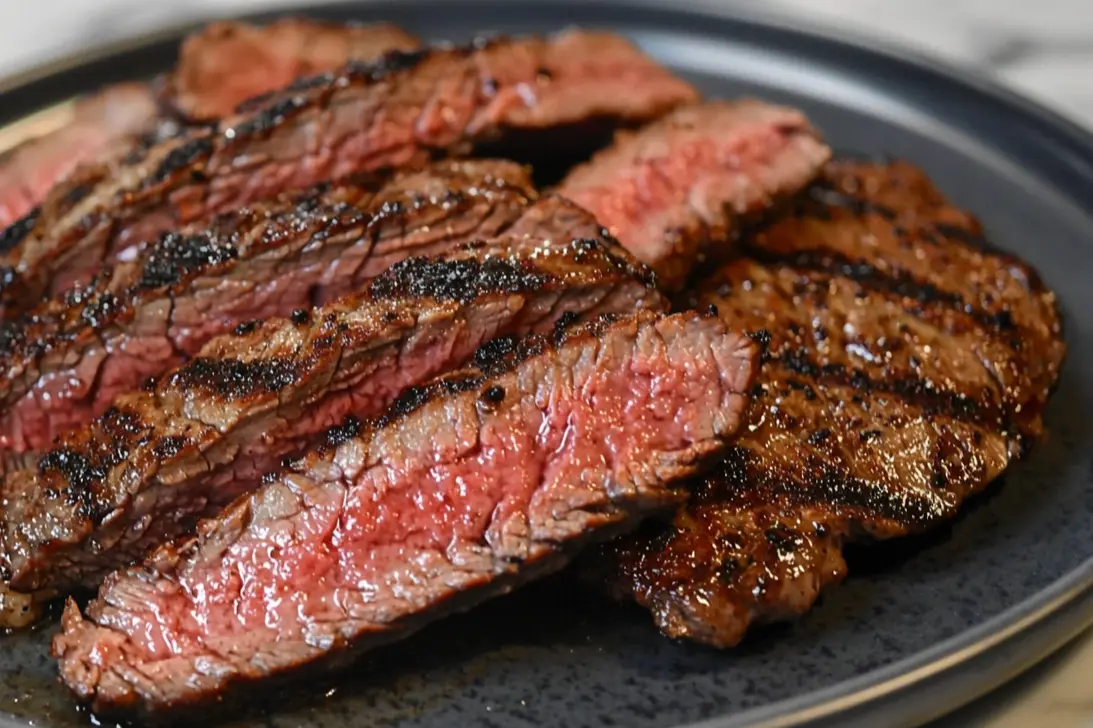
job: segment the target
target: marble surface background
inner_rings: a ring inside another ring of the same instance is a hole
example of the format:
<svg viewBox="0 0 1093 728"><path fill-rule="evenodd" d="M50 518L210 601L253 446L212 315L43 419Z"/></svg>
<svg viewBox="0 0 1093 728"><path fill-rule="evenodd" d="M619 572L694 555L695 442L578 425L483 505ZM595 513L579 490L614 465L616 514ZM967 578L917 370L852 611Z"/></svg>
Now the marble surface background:
<svg viewBox="0 0 1093 728"><path fill-rule="evenodd" d="M843 26L997 75L1015 88L1093 128L1093 0L749 0L824 23ZM292 0L190 0L178 3L159 3L139 0L0 0L0 78L79 49L197 18L236 13L288 4ZM969 725L987 728L1093 728L1093 634L1088 634L1015 681L930 727L935 728L962 728Z"/></svg>

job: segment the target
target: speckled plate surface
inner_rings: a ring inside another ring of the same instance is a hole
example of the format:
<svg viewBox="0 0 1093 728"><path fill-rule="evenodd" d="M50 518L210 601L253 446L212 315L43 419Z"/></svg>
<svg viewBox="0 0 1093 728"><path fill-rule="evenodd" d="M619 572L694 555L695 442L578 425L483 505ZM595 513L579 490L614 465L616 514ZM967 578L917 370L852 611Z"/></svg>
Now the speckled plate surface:
<svg viewBox="0 0 1093 728"><path fill-rule="evenodd" d="M375 654L335 682L309 686L298 695L270 694L259 724L343 728L371 726L580 726L907 725L923 722L991 689L1062 644L1093 619L1093 346L1093 138L1061 119L981 80L903 53L881 50L788 20L759 17L731 3L550 0L383 0L308 11L332 17L391 20L430 38L462 39L477 31L549 31L574 23L621 31L714 96L757 95L802 106L841 151L902 156L924 167L954 200L980 215L995 243L1030 260L1059 293L1071 352L1059 390L1048 412L1049 438L1030 459L972 503L953 526L927 538L853 552L850 579L798 624L757 634L742 649L721 653L660 638L643 611L604 603L562 575L440 624L403 643ZM180 30L158 38L16 80L0 90L0 122L9 124L98 84L155 73L170 64ZM54 665L45 657L52 624L37 633L0 637L0 726L64 726L88 724L54 680ZM51 124L49 113L32 123Z"/></svg>

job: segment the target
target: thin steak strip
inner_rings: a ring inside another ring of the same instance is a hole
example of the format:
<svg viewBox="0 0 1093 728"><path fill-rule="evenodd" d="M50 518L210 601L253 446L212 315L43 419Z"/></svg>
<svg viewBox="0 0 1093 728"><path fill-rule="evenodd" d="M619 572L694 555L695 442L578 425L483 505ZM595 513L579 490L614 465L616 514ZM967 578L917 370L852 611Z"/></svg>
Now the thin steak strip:
<svg viewBox="0 0 1093 728"><path fill-rule="evenodd" d="M1042 415L1065 352L1055 298L1026 263L984 247L978 222L947 204L920 171L900 162L890 165L840 163L829 166L823 183L812 188L795 214L742 241L746 257L729 265L704 286L698 305L714 305L732 324L769 330L768 360L763 366L747 421L722 467L693 486L692 499L669 525L655 525L604 550L590 576L651 609L658 626L668 634L724 647L738 644L752 624L791 619L809 610L823 590L846 576L842 550L848 540L888 538L925 530L955 515L964 499L983 488L1028 451L1043 430Z"/></svg>
<svg viewBox="0 0 1093 728"><path fill-rule="evenodd" d="M692 313L666 317L648 312L523 341L510 356L488 360L484 369L459 372L405 395L385 417L348 437L341 434L199 528L199 536L162 547L143 564L111 575L85 616L70 602L54 646L64 681L97 711L139 710L149 713L219 698L228 687L274 676L326 659L339 659L399 638L450 611L464 609L562 566L581 545L631 526L648 513L679 502L669 484L690 473L736 431L756 361L756 348L748 338L729 331L717 318Z"/></svg>
<svg viewBox="0 0 1093 728"><path fill-rule="evenodd" d="M186 38L181 46L177 66L167 77L160 94L162 103L188 123L212 122L229 115L243 102L286 86L297 78L334 70L349 61L374 59L391 50L408 50L419 46L418 40L404 30L387 23L363 24L342 24L290 16L264 26L232 21L213 22Z"/></svg>
<svg viewBox="0 0 1093 728"><path fill-rule="evenodd" d="M681 287L695 263L711 244L725 244L738 234L741 222L752 221L780 201L795 195L818 175L831 152L804 116L796 110L749 99L684 107L636 132L621 132L613 145L571 172L556 190L588 209L640 260L654 268L663 288L672 291Z"/></svg>
<svg viewBox="0 0 1093 728"><path fill-rule="evenodd" d="M0 302L8 314L51 291L63 290L91 277L97 268L161 232L297 188L359 172L416 165L436 155L470 152L474 145L534 131L572 134L575 127L596 122L609 125L642 123L696 97L695 89L661 68L620 37L602 33L571 31L553 37L490 41L459 48L436 48L406 53L392 52L376 63L350 63L337 72L302 80L210 128L167 140L127 160L123 166L85 175L93 181L76 188L62 186L50 193L53 200L79 198L58 216L43 214L32 225L20 227L15 246L0 262L8 267ZM550 138L520 148L535 150L550 144Z"/></svg>
<svg viewBox="0 0 1093 728"><path fill-rule="evenodd" d="M0 445L8 455L46 449L56 436L101 415L119 393L138 388L147 377L158 375L196 354L207 341L246 320L289 315L293 310L331 301L355 290L397 261L415 255L434 255L462 243L494 237L516 222L536 195L525 170L512 162L489 161L437 162L418 172L402 174L390 181L366 180L321 188L256 205L184 232L167 234L133 261L106 268L93 282L36 307L25 319L0 323Z"/></svg>
<svg viewBox="0 0 1093 728"><path fill-rule="evenodd" d="M495 337L549 329L557 318L664 307L647 269L637 267L612 243L589 238L552 242L522 237L467 247L438 259L410 258L372 281L360 294L287 320L271 319L210 342L196 358L143 391L122 396L94 423L60 439L35 468L10 475L3 484L5 501L0 534L7 574L16 589L58 591L95 584L106 572L132 561L168 538L188 532L198 517L207 516L255 485L286 456L305 450L323 431L350 416L366 418L378 415L403 389L461 364L484 342Z"/></svg>

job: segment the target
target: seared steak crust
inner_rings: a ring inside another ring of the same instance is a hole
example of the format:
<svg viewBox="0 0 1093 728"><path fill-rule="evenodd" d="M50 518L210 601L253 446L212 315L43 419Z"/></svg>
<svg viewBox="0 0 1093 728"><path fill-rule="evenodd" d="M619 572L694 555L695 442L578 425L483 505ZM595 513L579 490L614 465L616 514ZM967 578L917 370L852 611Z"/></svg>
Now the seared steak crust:
<svg viewBox="0 0 1093 728"><path fill-rule="evenodd" d="M499 358L496 345L478 358L485 369L456 373L406 395L380 421L309 455L199 528L199 536L160 548L143 564L111 575L84 618L73 602L65 612L64 631L53 643L64 681L97 711L141 710L148 713L219 698L226 688L284 673L326 659L339 659L402 636L449 611L465 608L562 565L579 545L629 526L647 513L678 502L678 494L665 486L691 472L736 430L755 362L755 346L744 336L729 332L717 318L693 313L665 317L648 312L509 345Z"/></svg>
<svg viewBox="0 0 1093 728"><path fill-rule="evenodd" d="M613 242L590 239L544 241L520 237L466 247L437 259L409 258L367 284L362 293L290 318L253 322L210 342L195 359L135 393L123 395L94 423L61 438L33 469L12 474L4 483L5 506L0 533L8 575L15 589L56 591L94 584L107 571L136 559L166 539L186 532L198 517L212 513L254 485L286 456L304 450L326 429L349 416L374 417L405 388L460 364L482 343L492 337L550 328L557 317L664 307L644 268L636 267Z"/></svg>
<svg viewBox="0 0 1093 728"><path fill-rule="evenodd" d="M186 38L181 46L177 65L164 82L160 96L165 106L189 123L210 122L229 115L243 102L283 87L298 78L334 70L349 61L374 59L389 51L413 49L419 45L416 38L396 26L386 23L364 24L344 24L290 17L263 26L233 21L212 22Z"/></svg>
<svg viewBox="0 0 1093 728"><path fill-rule="evenodd" d="M297 188L363 171L412 166L439 154L467 152L474 144L504 138L508 132L558 129L600 119L612 124L643 122L696 97L695 89L659 67L620 37L602 33L573 31L548 39L534 37L388 54L374 63L351 62L336 72L299 80L211 128L195 130L136 152L124 162L85 170L80 181L55 188L35 223L12 233L0 281L6 281L0 299L9 312L52 292L89 279L99 266L126 255L127 249L164 231Z"/></svg>
<svg viewBox="0 0 1093 728"><path fill-rule="evenodd" d="M711 243L724 245L735 238L741 223L755 218L775 204L797 193L818 175L831 153L800 111L747 99L734 102L713 102L681 108L636 132L620 132L613 146L598 153L591 161L572 170L557 191L590 210L633 254L656 271L661 285L670 291L680 287L702 253Z"/></svg>
<svg viewBox="0 0 1093 728"><path fill-rule="evenodd" d="M708 282L699 297L700 305L715 305L725 320L769 335L768 351L746 425L720 470L696 484L691 501L672 522L608 547L596 563L597 578L607 577L615 591L649 607L665 633L721 646L736 645L750 624L791 618L808 610L824 588L845 576L842 546L849 539L893 537L926 529L953 516L966 497L982 488L1027 451L1042 431L1042 413L1065 353L1055 298L1026 264L983 246L978 222L948 205L920 172L909 165L833 164L793 215L747 237L743 257L727 266Z"/></svg>
<svg viewBox="0 0 1093 728"><path fill-rule="evenodd" d="M272 316L288 316L294 310L329 301L353 291L400 259L416 255L435 255L461 242L495 237L519 218L536 195L525 170L514 163L488 160L433 163L421 171L398 175L393 180L365 179L317 188L255 205L183 232L167 234L133 260L104 269L93 282L40 305L25 318L0 324L0 445L10 454L45 449L60 432L85 424L105 410L117 395L193 356L210 339L245 321Z"/></svg>

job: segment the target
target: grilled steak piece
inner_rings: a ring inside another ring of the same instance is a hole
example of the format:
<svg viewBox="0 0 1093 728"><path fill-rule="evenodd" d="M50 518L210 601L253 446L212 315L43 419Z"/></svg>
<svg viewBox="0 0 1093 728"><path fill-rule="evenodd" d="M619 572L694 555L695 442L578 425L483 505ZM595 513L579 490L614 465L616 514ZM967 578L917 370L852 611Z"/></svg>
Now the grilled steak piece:
<svg viewBox="0 0 1093 728"><path fill-rule="evenodd" d="M161 97L166 106L188 122L210 122L229 115L244 101L276 90L298 78L333 70L351 60L369 60L392 50L408 50L418 46L418 40L398 27L385 23L361 25L333 23L294 17L282 19L264 26L232 21L213 22L188 37L181 45L178 63L164 84Z"/></svg>
<svg viewBox="0 0 1093 728"><path fill-rule="evenodd" d="M613 145L569 173L557 191L589 209L634 255L657 271L661 285L671 291L679 288L706 246L733 240L742 219L754 218L777 202L797 193L816 177L831 154L801 112L748 99L734 102L716 102L682 108L636 132L621 132Z"/></svg>
<svg viewBox="0 0 1093 728"><path fill-rule="evenodd" d="M187 531L198 517L210 514L255 485L285 457L304 450L329 427L351 416L366 418L378 415L403 389L462 363L485 341L498 336L549 329L558 317L664 307L646 268L638 267L614 243L587 238L555 243L522 237L502 239L491 245L474 244L437 259L415 258L404 261L369 283L360 294L285 320L275 319L244 325L234 334L214 339L196 358L137 393L123 395L93 424L61 438L35 468L10 475L3 484L6 505L0 523L5 569L15 589L56 591L95 584L106 572L144 555L150 547Z"/></svg>
<svg viewBox="0 0 1093 728"><path fill-rule="evenodd" d="M618 592L648 607L665 633L725 647L737 644L750 624L792 618L808 610L822 590L845 576L842 548L847 539L886 538L921 531L953 516L965 498L981 489L1026 452L1042 431L1043 410L1065 352L1054 296L1024 262L983 247L978 222L946 204L922 173L907 165L840 164L829 166L825 182L814 187L795 214L746 239L745 255L710 280L699 297L734 325L769 331L769 348L746 426L719 472L695 484L692 500L671 522L619 542L597 557L595 572Z"/></svg>
<svg viewBox="0 0 1093 728"><path fill-rule="evenodd" d="M647 312L522 341L507 357L492 358L496 346L489 347L484 369L459 372L406 394L382 420L311 454L199 527L199 536L164 546L142 564L111 575L85 618L72 602L54 646L64 681L97 711L140 709L149 713L218 698L226 688L284 673L323 660L344 660L352 654L398 638L449 611L463 609L562 566L581 544L626 528L651 511L678 503L678 493L666 486L691 472L736 430L755 363L755 345L745 336L731 332L715 317L690 313L667 317Z"/></svg>
<svg viewBox="0 0 1093 728"><path fill-rule="evenodd" d="M382 183L375 179L322 187L251 207L215 220L211 225L165 236L134 260L106 268L93 283L41 304L25 318L0 324L0 442L7 455L45 449L57 435L101 415L117 395L193 356L207 341L244 321L288 314L350 293L397 261L415 255L435 255L459 243L495 237L524 215L535 193L525 170L513 162L489 160L435 163L418 172L406 173ZM543 205L553 211L560 205L547 201Z"/></svg>
<svg viewBox="0 0 1093 728"><path fill-rule="evenodd" d="M42 136L23 142L0 157L0 229L6 228L30 213L46 195L51 187L75 169L79 163L95 160L106 154L116 144L153 126L157 107L152 94L144 85L127 83L109 87L94 95L78 100L72 107L69 118L63 126ZM6 248L18 235L18 229L0 233L0 248ZM34 224L31 219L22 221L23 228Z"/></svg>
<svg viewBox="0 0 1093 728"><path fill-rule="evenodd" d="M438 154L468 152L472 146L518 132L568 133L583 122L640 123L696 97L695 90L660 67L621 38L603 33L572 31L547 39L535 37L479 43L465 48L437 48L405 53L394 52L375 63L350 63L337 72L299 81L209 129L194 131L151 147L112 169L87 170L79 186L64 185L55 190L36 223L8 234L14 246L0 263L8 266L0 302L8 314L50 290L57 291L89 278L96 269L164 231L294 189L357 172L414 165ZM80 201L70 206L59 203L74 197Z"/></svg>

